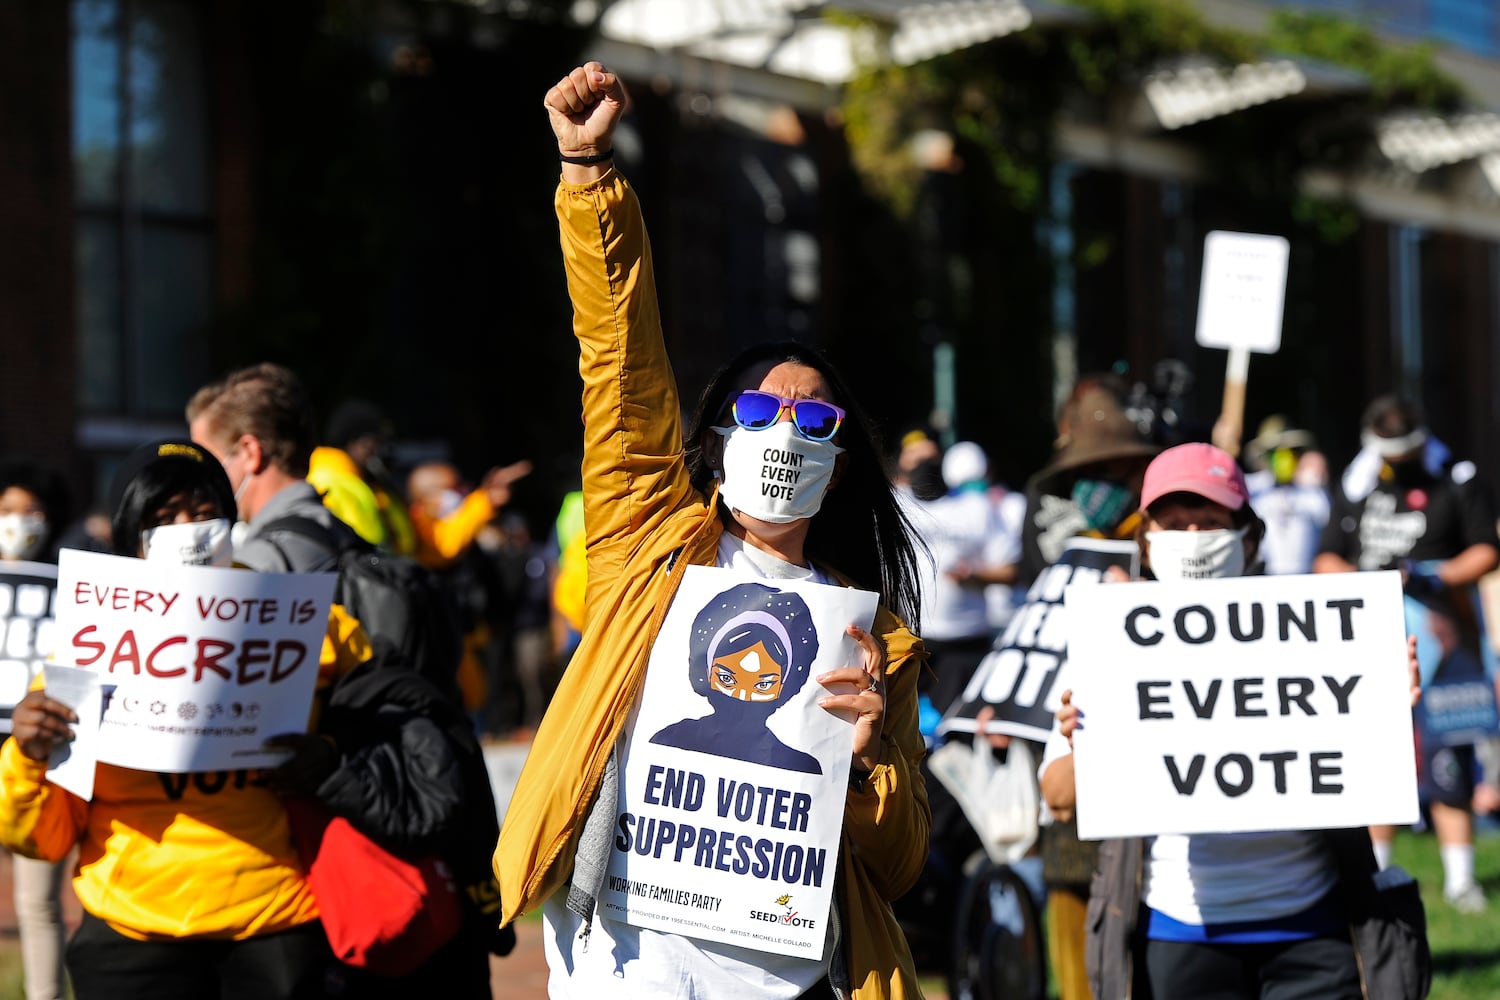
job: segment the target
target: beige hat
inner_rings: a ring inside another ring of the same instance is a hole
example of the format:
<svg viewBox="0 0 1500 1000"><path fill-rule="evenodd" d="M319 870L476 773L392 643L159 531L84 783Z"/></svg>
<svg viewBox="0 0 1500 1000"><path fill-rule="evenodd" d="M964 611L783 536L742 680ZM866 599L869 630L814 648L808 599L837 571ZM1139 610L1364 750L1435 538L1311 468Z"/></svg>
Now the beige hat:
<svg viewBox="0 0 1500 1000"><path fill-rule="evenodd" d="M1312 448L1316 441L1310 432L1292 427L1285 415L1275 414L1264 419L1258 427L1257 436L1246 444L1244 451L1246 464L1255 470L1266 467L1266 458L1271 452L1282 448L1303 449Z"/></svg>

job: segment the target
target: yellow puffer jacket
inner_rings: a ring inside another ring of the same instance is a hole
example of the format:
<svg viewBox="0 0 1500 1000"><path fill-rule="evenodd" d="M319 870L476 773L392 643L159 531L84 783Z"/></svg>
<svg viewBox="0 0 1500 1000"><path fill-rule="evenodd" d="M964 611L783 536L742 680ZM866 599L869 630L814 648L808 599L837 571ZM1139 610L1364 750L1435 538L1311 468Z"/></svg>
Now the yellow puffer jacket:
<svg viewBox="0 0 1500 1000"><path fill-rule="evenodd" d="M579 835L611 752L641 687L652 644L687 565L713 565L722 528L710 502L692 487L684 461L678 399L658 317L649 247L636 198L619 173L611 172L592 185L560 185L557 205L583 378L585 515L588 559L586 618L582 641L537 734L507 811L494 859L506 922L538 906L570 877ZM837 884L843 954L855 998L920 997L911 956L888 903L914 885L927 855L930 812L918 765L925 748L917 726L916 680L923 654L919 640L883 608L872 630L886 642L888 706L879 765L860 791L848 791ZM670 573L666 563L681 550Z"/></svg>

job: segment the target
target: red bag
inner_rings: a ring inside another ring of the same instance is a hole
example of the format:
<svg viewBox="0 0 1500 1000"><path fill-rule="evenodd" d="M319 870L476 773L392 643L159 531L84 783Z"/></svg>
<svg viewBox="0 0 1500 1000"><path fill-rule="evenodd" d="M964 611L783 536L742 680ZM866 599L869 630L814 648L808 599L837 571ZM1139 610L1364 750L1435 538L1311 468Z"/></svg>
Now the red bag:
<svg viewBox="0 0 1500 1000"><path fill-rule="evenodd" d="M462 904L458 888L444 861L432 855L410 862L391 853L345 820L311 800L290 800L285 804L292 835L304 864L308 884L319 906L323 927L335 956L342 962L380 975L396 977L410 974L458 933L462 920Z"/></svg>

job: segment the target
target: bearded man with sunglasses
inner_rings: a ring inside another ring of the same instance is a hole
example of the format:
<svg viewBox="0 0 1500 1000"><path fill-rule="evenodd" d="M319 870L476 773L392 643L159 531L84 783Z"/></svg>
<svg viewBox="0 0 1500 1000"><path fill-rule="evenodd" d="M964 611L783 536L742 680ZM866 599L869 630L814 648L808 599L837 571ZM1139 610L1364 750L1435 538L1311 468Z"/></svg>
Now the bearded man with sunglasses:
<svg viewBox="0 0 1500 1000"><path fill-rule="evenodd" d="M588 584L583 637L539 730L509 806L494 859L505 921L542 906L552 996L756 997L920 997L909 950L888 904L913 886L926 858L930 815L918 764L925 748L917 726L916 680L925 653L897 614L913 619L918 606L916 553L866 421L837 372L816 352L788 341L751 348L716 373L703 394L684 448L677 395L658 317L650 251L635 194L612 165L612 135L627 102L623 85L596 62L574 69L544 99L563 163L556 201L582 372ZM617 742L624 738L656 635L688 564L727 566L768 581L796 579L859 585L879 592L883 603L870 632L848 626L860 649L857 661L812 678L830 690L821 707L856 717L829 939L820 959L775 955L627 925L596 908L614 831Z"/></svg>

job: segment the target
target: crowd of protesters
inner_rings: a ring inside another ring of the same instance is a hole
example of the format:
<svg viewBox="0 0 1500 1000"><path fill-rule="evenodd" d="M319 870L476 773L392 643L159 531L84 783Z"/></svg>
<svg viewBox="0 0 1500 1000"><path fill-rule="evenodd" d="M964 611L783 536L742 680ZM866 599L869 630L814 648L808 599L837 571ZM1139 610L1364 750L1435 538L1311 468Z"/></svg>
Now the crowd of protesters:
<svg viewBox="0 0 1500 1000"><path fill-rule="evenodd" d="M593 63L560 79L545 100L563 164L557 204L584 379L583 482L543 522L521 514L511 502L531 463L496 466L474 480L440 457L397 468L390 447L399 430L370 401L344 400L320 427L296 373L270 363L236 371L184 401L188 435L147 445L124 460L107 503L108 531L75 527L63 480L43 463L0 463L0 562L55 562L63 546L263 572L330 571L351 545L418 564L452 616L455 652L440 668L400 661L359 617L337 603L327 629L314 730L280 739L288 762L246 783L174 794L151 773L102 764L94 799L85 802L48 781L47 759L78 717L35 682L13 695L12 735L0 752L0 843L17 854L16 898L30 998L62 997L65 964L77 997L489 996L489 955L507 950L501 925L542 910L552 995L859 997L919 996L918 969L902 925L946 920L968 855L980 849L968 818L922 764L926 752L961 736L941 728L1035 583L1079 538L1128 543L1142 579L1175 580L1399 569L1420 686L1465 673L1493 680L1495 658L1474 588L1500 565L1495 509L1480 471L1439 443L1409 400L1377 398L1358 422L1359 456L1333 476L1310 434L1278 416L1243 443L1172 440L1113 374L1081 378L1059 410L1053 457L1018 490L993 482L983 448L914 429L884 453L854 390L819 353L792 342L767 343L724 361L685 426L657 315L650 251L640 205L610 156L626 95L615 77ZM853 585L880 595L873 628L848 627L858 655L817 679L831 692L819 705L854 720L830 941L821 958L788 957L636 926L598 908L620 748L634 732L633 704L682 565L729 568L758 580ZM1061 998L1387 996L1378 963L1350 947L1342 884L1391 864L1392 829L1155 836L1100 844L1078 838L1071 743L1087 709L1064 695L1035 780L1045 802L1030 865L1056 991ZM287 797L310 797L393 845L438 849L469 892L464 928L412 972L382 978L348 966L330 951L286 814ZM1420 738L1422 801L1438 838L1447 904L1469 914L1487 905L1474 871L1474 817L1497 802L1494 747ZM485 736L535 740L503 826L462 766ZM783 496L759 487L763 447L794 451L807 488ZM57 894L69 875L86 916L65 946ZM930 879L944 882L923 913L909 907ZM1004 758L1011 739L972 740L977 750Z"/></svg>

